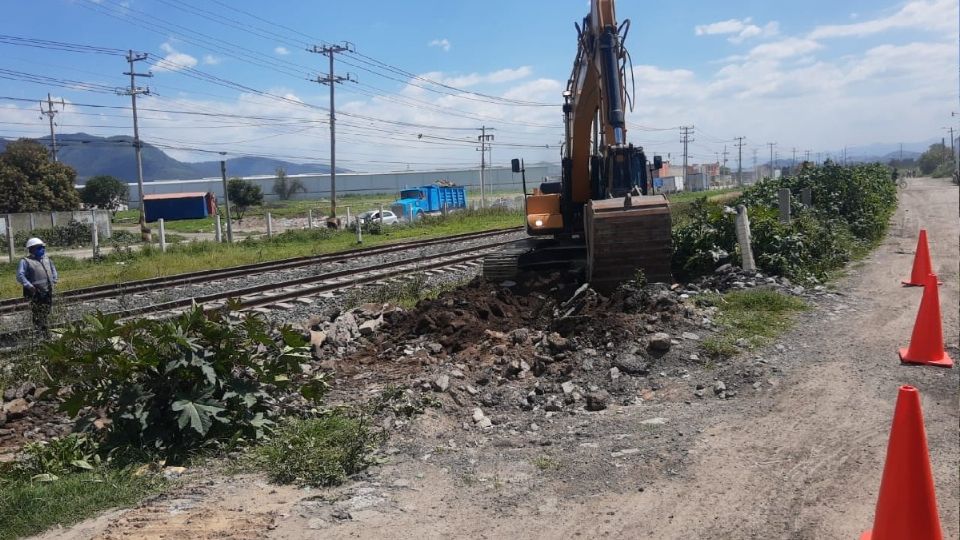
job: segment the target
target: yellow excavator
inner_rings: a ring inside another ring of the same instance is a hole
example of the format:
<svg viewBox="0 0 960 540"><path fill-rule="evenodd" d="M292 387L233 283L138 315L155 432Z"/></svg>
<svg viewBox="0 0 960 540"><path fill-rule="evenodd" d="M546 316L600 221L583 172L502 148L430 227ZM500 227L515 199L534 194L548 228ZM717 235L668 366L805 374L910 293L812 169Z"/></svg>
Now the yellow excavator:
<svg viewBox="0 0 960 540"><path fill-rule="evenodd" d="M591 11L577 27L578 49L572 72L565 91L563 108L565 136L562 154L561 182L545 182L528 194L524 176L526 226L529 237L485 258L482 273L489 280L508 280L521 271L548 271L570 266L581 267L592 287L607 293L642 270L649 281L670 281L671 223L668 203L664 195L650 195L653 171L663 165L658 155L649 163L642 148L628 143L625 107L633 104L626 88L628 55L623 43L630 26L629 19L618 25L613 0L591 0ZM514 172L523 172L522 162L513 159Z"/></svg>

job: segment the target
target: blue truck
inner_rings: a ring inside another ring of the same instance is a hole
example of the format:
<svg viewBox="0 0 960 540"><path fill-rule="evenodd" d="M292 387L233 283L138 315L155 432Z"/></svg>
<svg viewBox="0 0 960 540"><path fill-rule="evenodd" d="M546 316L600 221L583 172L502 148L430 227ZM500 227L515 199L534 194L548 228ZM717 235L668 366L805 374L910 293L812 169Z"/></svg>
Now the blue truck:
<svg viewBox="0 0 960 540"><path fill-rule="evenodd" d="M392 203L391 207L396 214L406 220L414 220L425 214L436 213L443 211L445 206L447 210L463 209L467 206L465 186L427 185L401 190L399 199Z"/></svg>

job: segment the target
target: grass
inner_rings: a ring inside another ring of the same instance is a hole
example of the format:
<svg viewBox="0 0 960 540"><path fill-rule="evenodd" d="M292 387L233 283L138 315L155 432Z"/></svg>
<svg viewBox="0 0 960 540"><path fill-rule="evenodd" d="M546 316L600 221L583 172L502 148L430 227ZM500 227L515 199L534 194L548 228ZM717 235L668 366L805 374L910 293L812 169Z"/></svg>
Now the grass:
<svg viewBox="0 0 960 540"><path fill-rule="evenodd" d="M443 293L457 288L465 284L468 280L450 281L434 287L427 287L427 276L418 273L405 280L399 280L385 285L377 286L368 285L361 288L352 289L347 295L344 301L345 309L351 309L365 303L372 303L381 304L388 303L408 309L413 309L421 300L437 298Z"/></svg>
<svg viewBox="0 0 960 540"><path fill-rule="evenodd" d="M703 347L714 358L724 358L732 356L739 352L737 341L743 339L748 342L750 348L764 345L771 342L789 327L795 313L809 309L808 305L800 299L767 289L729 292L723 295L705 295L698 301L702 304L720 307L719 316L715 319L722 329L719 334L704 340Z"/></svg>
<svg viewBox="0 0 960 540"><path fill-rule="evenodd" d="M251 458L254 466L264 471L273 482L306 486L331 486L341 484L350 476L365 469L369 462L369 452L379 443L380 435L374 432L367 426L363 417L352 417L341 411L334 411L322 417L306 419L291 419L280 425L271 440L251 450Z"/></svg>
<svg viewBox="0 0 960 540"><path fill-rule="evenodd" d="M149 475L137 476L128 470L105 469L104 471L71 474L51 482L32 481L28 479L0 479L0 540L7 540L36 534L56 525L70 525L97 513L111 508L131 506L160 490L164 484L158 477Z"/></svg>
<svg viewBox="0 0 960 540"><path fill-rule="evenodd" d="M123 252L106 256L102 261L82 260L52 255L60 276L59 291L104 284L117 283L207 269L221 268L293 257L337 252L357 247L355 233L351 231L329 231L325 229L289 231L270 239L248 240L230 245L211 242L194 242L170 246L165 254L155 247L145 246L138 252ZM383 234L368 234L363 236L363 246L368 247L404 240L423 239L516 226L522 224L522 214L518 211L480 210L454 213L445 218L431 217L416 225L386 227ZM21 296L21 288L13 279L0 281L0 299ZM0 267L0 275L14 276L16 263L2 263Z"/></svg>
<svg viewBox="0 0 960 540"><path fill-rule="evenodd" d="M561 464L558 460L546 455L540 455L532 460L533 465L542 472L560 469Z"/></svg>

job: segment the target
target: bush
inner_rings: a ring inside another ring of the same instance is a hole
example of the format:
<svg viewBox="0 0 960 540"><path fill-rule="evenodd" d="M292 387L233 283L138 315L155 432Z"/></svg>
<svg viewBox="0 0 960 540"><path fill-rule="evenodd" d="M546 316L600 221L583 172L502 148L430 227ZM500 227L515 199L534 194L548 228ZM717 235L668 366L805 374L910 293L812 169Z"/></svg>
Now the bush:
<svg viewBox="0 0 960 540"><path fill-rule="evenodd" d="M14 242L16 246L24 246L27 240L32 237L40 237L48 246L61 247L74 247L82 245L88 245L92 243L92 224L81 223L75 220L71 220L65 225L42 229L35 229L31 231L19 231L15 234L15 238Z"/></svg>
<svg viewBox="0 0 960 540"><path fill-rule="evenodd" d="M13 467L14 475L32 479L55 480L61 475L72 472L80 472L93 469L100 464L97 445L93 440L83 435L72 434L62 438L55 438L49 441L44 441L29 443L23 447L20 458Z"/></svg>
<svg viewBox="0 0 960 540"><path fill-rule="evenodd" d="M235 216L238 222L242 222L242 218L248 209L253 206L260 206L263 202L263 194L261 188L252 182L238 178L231 178L228 183L227 189L229 201L233 205L231 209L233 216Z"/></svg>
<svg viewBox="0 0 960 540"><path fill-rule="evenodd" d="M181 461L198 448L221 442L263 438L278 414L276 403L278 393L292 389L294 374L300 374L299 364L310 357L301 335L286 327L272 335L265 321L251 314L238 319L222 314L206 314L199 306L173 319L160 321L141 319L120 323L115 316L101 315L87 317L84 323L69 326L60 339L45 346L49 361L50 387L69 386L70 394L61 407L73 417L81 416L81 425L88 424L98 410L112 420L102 444L105 450L127 446L153 451L171 462ZM319 377L298 381L302 395L310 399L319 400L327 386L324 378Z"/></svg>
<svg viewBox="0 0 960 540"><path fill-rule="evenodd" d="M366 425L364 416L352 417L341 411L334 411L318 418L290 420L280 425L271 439L254 451L254 460L267 471L272 482L291 483L304 486L330 486L340 484L350 476L364 469L369 464L368 455L371 450L381 438Z"/></svg>
<svg viewBox="0 0 960 540"><path fill-rule="evenodd" d="M110 210L115 214L119 207L127 203L129 196L129 189L127 184L112 176L106 175L99 175L90 178L80 191L80 197L83 203L89 207L93 207Z"/></svg>
<svg viewBox="0 0 960 540"><path fill-rule="evenodd" d="M296 192L300 191L307 192L306 188L302 181L298 178L289 178L283 168L276 169L276 179L273 186L273 192L277 195L280 200L289 200Z"/></svg>
<svg viewBox="0 0 960 540"><path fill-rule="evenodd" d="M804 167L795 176L776 179L767 179L747 189L736 203L747 206L751 224L753 253L758 266L764 273L783 275L802 280L824 279L829 271L838 268L881 239L896 205L896 187L886 166L866 165L843 167L829 162L821 167ZM674 252L673 271L678 277L687 278L709 272L728 257L739 254L735 233L735 216L725 212L719 204L699 200L692 204L687 221L675 227L673 231ZM778 191L783 188L790 189L792 195L791 222L786 224L779 222ZM812 189L814 208L804 208L800 202L801 191L806 188Z"/></svg>

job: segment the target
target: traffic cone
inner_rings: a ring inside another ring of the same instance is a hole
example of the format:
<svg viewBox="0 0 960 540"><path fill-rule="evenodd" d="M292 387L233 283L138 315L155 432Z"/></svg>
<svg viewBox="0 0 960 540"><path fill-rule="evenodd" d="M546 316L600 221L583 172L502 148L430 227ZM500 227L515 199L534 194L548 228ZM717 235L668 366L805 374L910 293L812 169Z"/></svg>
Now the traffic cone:
<svg viewBox="0 0 960 540"><path fill-rule="evenodd" d="M926 276L933 271L927 238L927 233L925 229L920 229L919 236L910 281L902 281L903 286L924 286L926 281Z"/></svg>
<svg viewBox="0 0 960 540"><path fill-rule="evenodd" d="M915 387L901 385L897 399L877 505L873 528L862 535L860 540L942 540L942 532L939 517L919 394Z"/></svg>
<svg viewBox="0 0 960 540"><path fill-rule="evenodd" d="M899 355L902 362L937 366L951 368L954 362L944 350L937 275L928 274L926 284L910 342L909 347L899 349Z"/></svg>

